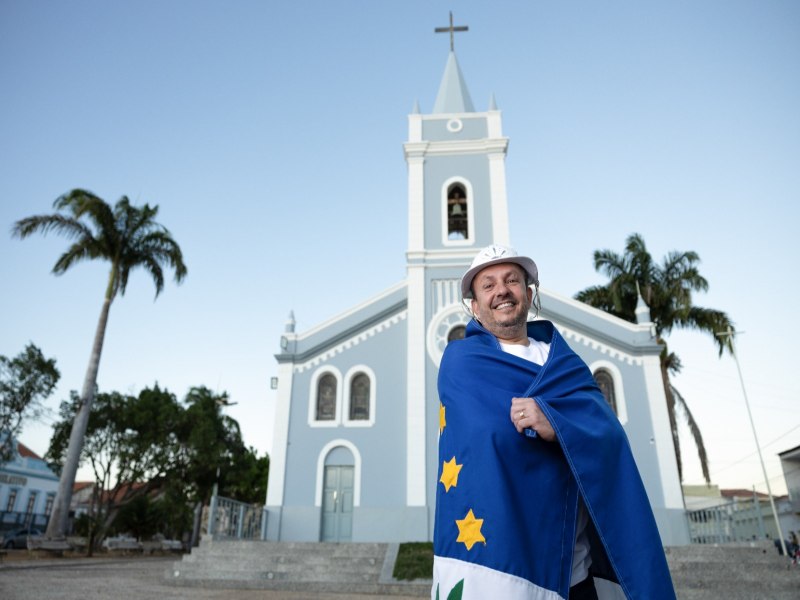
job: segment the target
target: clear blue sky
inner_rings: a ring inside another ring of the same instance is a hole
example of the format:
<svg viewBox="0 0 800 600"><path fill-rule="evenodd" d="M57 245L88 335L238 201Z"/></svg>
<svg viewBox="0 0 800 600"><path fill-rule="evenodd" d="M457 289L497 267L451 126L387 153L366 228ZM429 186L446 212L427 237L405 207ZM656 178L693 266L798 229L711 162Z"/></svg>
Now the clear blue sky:
<svg viewBox="0 0 800 600"><path fill-rule="evenodd" d="M738 353L773 488L785 490L776 453L800 444L800 404L794 383L800 186L800 3L790 0L639 2L316 1L276 2L237 1L39 2L0 0L0 305L0 354L13 357L31 340L59 364L62 382L47 404L53 408L81 385L106 281L107 265L81 265L59 278L49 272L67 242L59 237L11 239L10 227L20 217L51 212L54 198L75 187L86 187L113 203L121 196L160 206L159 218L183 248L189 273L181 287L170 282L154 304L152 282L135 272L126 295L113 304L99 376L100 390L134 393L157 382L182 398L191 385L229 391L247 443L261 452L271 451L274 393L269 388L280 334L291 309L302 332L379 293L405 277L407 183L402 148L414 102L430 113L446 61L449 38L432 30L448 24L448 10L470 31L456 35L456 52L477 110L485 110L494 93L510 140L507 168L512 243L538 261L543 286L566 296L605 280L592 267L592 252L600 247L621 251L629 233L641 232L655 258L674 250L696 250L711 289L695 303L727 311L741 331ZM685 366L675 383L687 399L706 439L714 482L726 487L764 487L734 362L700 334L676 333L669 340ZM47 451L50 427L30 425L21 440L39 453ZM685 441L687 483L701 481L695 455Z"/></svg>

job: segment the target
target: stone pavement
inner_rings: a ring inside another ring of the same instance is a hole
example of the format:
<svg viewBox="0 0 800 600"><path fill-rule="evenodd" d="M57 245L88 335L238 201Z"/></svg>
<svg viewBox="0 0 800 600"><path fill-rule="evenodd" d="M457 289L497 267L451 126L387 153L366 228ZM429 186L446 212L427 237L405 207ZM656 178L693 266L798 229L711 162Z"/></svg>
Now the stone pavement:
<svg viewBox="0 0 800 600"><path fill-rule="evenodd" d="M102 556L94 558L29 558L26 551L11 551L0 565L0 599L9 600L198 600L381 600L378 596L288 591L219 589L189 587L176 587L165 582L164 572L176 560L176 556L158 557L114 557ZM392 596L393 600L413 600L411 596Z"/></svg>

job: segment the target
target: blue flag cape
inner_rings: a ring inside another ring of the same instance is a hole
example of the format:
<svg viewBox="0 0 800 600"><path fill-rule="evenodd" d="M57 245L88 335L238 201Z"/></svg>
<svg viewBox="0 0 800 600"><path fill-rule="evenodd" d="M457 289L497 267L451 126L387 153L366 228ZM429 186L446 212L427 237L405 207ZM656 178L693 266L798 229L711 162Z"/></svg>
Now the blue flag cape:
<svg viewBox="0 0 800 600"><path fill-rule="evenodd" d="M468 324L464 340L451 342L445 349L439 372L440 419L439 464L434 535L434 559L464 580L459 585L466 599L471 582L481 571L476 565L500 572L541 592L518 597L567 598L571 576L578 501L582 497L591 521L588 526L592 549L592 575L616 582L628 599L675 599L674 591L654 517L624 430L605 400L585 362L572 351L550 321L528 322L528 336L550 344L549 358L540 366L503 351L495 337L474 320ZM519 434L510 420L511 397L531 397L537 402L556 432L557 443ZM453 578L440 591L436 567L432 596L446 599L453 588Z"/></svg>

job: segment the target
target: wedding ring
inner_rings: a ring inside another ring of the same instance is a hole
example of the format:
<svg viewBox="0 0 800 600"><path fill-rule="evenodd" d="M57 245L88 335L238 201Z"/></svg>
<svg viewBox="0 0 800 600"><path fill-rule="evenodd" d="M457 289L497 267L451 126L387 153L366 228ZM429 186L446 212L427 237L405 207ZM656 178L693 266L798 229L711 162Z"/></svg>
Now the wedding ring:
<svg viewBox="0 0 800 600"><path fill-rule="evenodd" d="M521 419L525 417L525 415L524 411L520 411L519 414L519 418Z"/></svg>

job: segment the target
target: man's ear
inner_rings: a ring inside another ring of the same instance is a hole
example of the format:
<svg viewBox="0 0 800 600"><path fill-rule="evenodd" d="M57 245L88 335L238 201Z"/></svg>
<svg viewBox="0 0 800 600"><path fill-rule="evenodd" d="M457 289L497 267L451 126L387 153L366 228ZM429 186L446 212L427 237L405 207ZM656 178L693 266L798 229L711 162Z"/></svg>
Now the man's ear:
<svg viewBox="0 0 800 600"><path fill-rule="evenodd" d="M529 304L532 302L533 295L533 291L531 287L529 285L527 288L527 297Z"/></svg>
<svg viewBox="0 0 800 600"><path fill-rule="evenodd" d="M472 298L471 301L471 308L473 315L476 315L477 313L476 306L477 308L477 302L475 298Z"/></svg>

